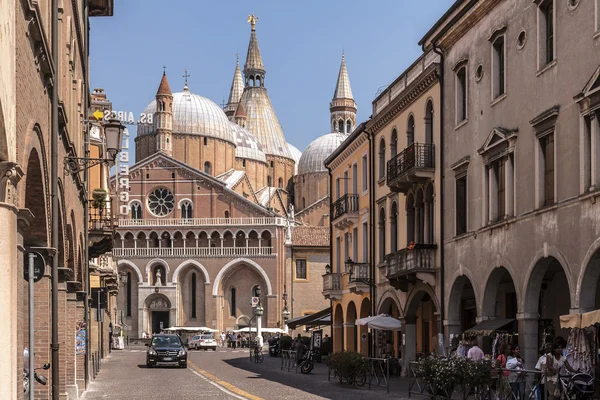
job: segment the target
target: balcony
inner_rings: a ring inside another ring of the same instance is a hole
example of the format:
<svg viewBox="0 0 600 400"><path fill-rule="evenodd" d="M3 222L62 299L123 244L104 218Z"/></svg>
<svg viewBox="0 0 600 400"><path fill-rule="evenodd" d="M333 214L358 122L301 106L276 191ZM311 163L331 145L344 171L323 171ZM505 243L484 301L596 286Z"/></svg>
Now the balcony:
<svg viewBox="0 0 600 400"><path fill-rule="evenodd" d="M104 208L97 208L90 206L89 209L89 258L96 258L105 253L110 252L113 247L113 242L114 226L108 209Z"/></svg>
<svg viewBox="0 0 600 400"><path fill-rule="evenodd" d="M271 226L276 225L281 226L285 226L285 219L278 217L243 217L241 218L191 218L187 219L179 218L136 219L118 219L118 225L120 228L135 227L192 227L205 226L209 227L216 226Z"/></svg>
<svg viewBox="0 0 600 400"><path fill-rule="evenodd" d="M413 285L418 281L422 281L434 285L436 272L435 265L435 257L437 245L433 244L418 244L399 250L394 253L388 254L385 258L386 277L389 281L391 286L404 292L408 291L409 285Z"/></svg>
<svg viewBox="0 0 600 400"><path fill-rule="evenodd" d="M273 251L272 247L182 247L166 247L162 248L158 247L143 247L139 248L115 248L112 250L114 258L187 258L191 257L204 258L212 258L216 257L229 258L242 256L251 257L273 257L276 255Z"/></svg>
<svg viewBox="0 0 600 400"><path fill-rule="evenodd" d="M340 229L344 229L358 222L359 203L357 194L351 194L347 193L331 204L331 219L336 228Z"/></svg>
<svg viewBox="0 0 600 400"><path fill-rule="evenodd" d="M322 293L326 300L338 300L342 298L341 273L330 273L323 275L323 291Z"/></svg>
<svg viewBox="0 0 600 400"><path fill-rule="evenodd" d="M395 192L407 193L410 188L415 184L434 178L435 166L435 148L434 144L424 144L414 143L393 158L387 162L387 184L390 189Z"/></svg>
<svg viewBox="0 0 600 400"><path fill-rule="evenodd" d="M371 284L374 282L371 278L370 267L368 263L353 263L346 262L346 271L348 274L348 285L347 287L350 292L357 293L369 293Z"/></svg>

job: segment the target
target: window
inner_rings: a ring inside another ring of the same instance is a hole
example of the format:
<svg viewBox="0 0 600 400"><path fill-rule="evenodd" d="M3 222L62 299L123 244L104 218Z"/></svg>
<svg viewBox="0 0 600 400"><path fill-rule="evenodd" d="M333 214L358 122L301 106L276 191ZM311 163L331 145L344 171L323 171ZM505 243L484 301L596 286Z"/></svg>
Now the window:
<svg viewBox="0 0 600 400"><path fill-rule="evenodd" d="M414 135L415 129L414 116L410 115L408 119L407 126L407 134L406 132L407 138L407 147L413 144L414 142Z"/></svg>
<svg viewBox="0 0 600 400"><path fill-rule="evenodd" d="M228 219L230 216L230 215L229 211L224 211L224 218Z"/></svg>
<svg viewBox="0 0 600 400"><path fill-rule="evenodd" d="M211 163L207 161L204 164L204 172L207 174L212 174L212 172Z"/></svg>
<svg viewBox="0 0 600 400"><path fill-rule="evenodd" d="M245 169L246 165L246 159L242 159L242 165Z"/></svg>
<svg viewBox="0 0 600 400"><path fill-rule="evenodd" d="M174 207L174 196L172 192L168 189L164 188L158 188L151 192L148 196L147 202L150 210L153 214L160 217L165 216L169 214L173 211Z"/></svg>
<svg viewBox="0 0 600 400"><path fill-rule="evenodd" d="M466 70L466 66L462 66L464 67L459 68L456 74L456 125L463 121L467 119L467 89Z"/></svg>
<svg viewBox="0 0 600 400"><path fill-rule="evenodd" d="M385 140L382 138L380 142L379 151L379 178L380 180L384 178L385 176Z"/></svg>
<svg viewBox="0 0 600 400"><path fill-rule="evenodd" d="M283 179L280 177L278 180L278 186L279 188L283 188Z"/></svg>
<svg viewBox="0 0 600 400"><path fill-rule="evenodd" d="M596 113L592 113L584 118L583 145L583 149L584 155L582 165L583 174L582 175L583 182L582 193L597 190L600 186L600 181L599 164L600 155L598 152L598 145L600 142L600 114Z"/></svg>
<svg viewBox="0 0 600 400"><path fill-rule="evenodd" d="M296 279L307 279L306 260L304 259L296 259Z"/></svg>
<svg viewBox="0 0 600 400"><path fill-rule="evenodd" d="M391 250L390 248L391 253L395 253L398 250L397 245L398 240L397 239L397 234L398 224L397 226L398 214L397 205L395 201L392 205L390 217L391 227L390 226L391 239L390 237L391 245Z"/></svg>
<svg viewBox="0 0 600 400"><path fill-rule="evenodd" d="M181 203L181 218L185 219L189 219L192 218L192 205L189 201L185 201Z"/></svg>
<svg viewBox="0 0 600 400"><path fill-rule="evenodd" d="M397 155L397 144L398 140L397 135L397 131L395 128L392 130L392 134L390 144L390 149L391 155L390 153L390 158L392 158Z"/></svg>
<svg viewBox="0 0 600 400"><path fill-rule="evenodd" d="M368 187L368 170L367 157L365 154L362 158L362 192L367 191Z"/></svg>
<svg viewBox="0 0 600 400"><path fill-rule="evenodd" d="M131 317L132 313L131 314L132 306L132 276L131 272L127 272L127 286L126 291L127 289L126 298L126 315L127 317Z"/></svg>
<svg viewBox="0 0 600 400"><path fill-rule="evenodd" d="M346 133L350 133L352 130L352 125L351 120L347 120L346 125Z"/></svg>
<svg viewBox="0 0 600 400"><path fill-rule="evenodd" d="M353 256L352 254L352 258L356 263L358 260L358 229L356 226L353 230L352 237L353 244L352 246L352 250Z"/></svg>
<svg viewBox="0 0 600 400"><path fill-rule="evenodd" d="M352 169L352 194L357 194L358 192L358 180L357 173L358 175L357 168L357 164L353 164Z"/></svg>
<svg viewBox="0 0 600 400"><path fill-rule="evenodd" d="M340 272L341 252L341 241L339 236L337 237L336 238L336 272Z"/></svg>
<svg viewBox="0 0 600 400"><path fill-rule="evenodd" d="M208 145L207 137L204 137L203 140L203 145L206 146Z"/></svg>
<svg viewBox="0 0 600 400"><path fill-rule="evenodd" d="M140 203L139 202L135 202L131 204L131 213L132 219L142 219L142 208Z"/></svg>
<svg viewBox="0 0 600 400"><path fill-rule="evenodd" d="M306 201L304 197L302 197L302 209L306 208Z"/></svg>
<svg viewBox="0 0 600 400"><path fill-rule="evenodd" d="M230 291L230 316L235 316L236 314L236 288L231 288Z"/></svg>
<svg viewBox="0 0 600 400"><path fill-rule="evenodd" d="M350 248L351 244L350 233L346 232L345 234L344 232L344 260L347 260L349 257L350 259Z"/></svg>
<svg viewBox="0 0 600 400"><path fill-rule="evenodd" d="M492 77L493 99L497 98L505 93L505 45L504 36L502 35L495 39L492 45L492 58L493 72Z"/></svg>
<svg viewBox="0 0 600 400"><path fill-rule="evenodd" d="M270 161L270 168L273 168L274 166L274 162L272 161Z"/></svg>
<svg viewBox="0 0 600 400"><path fill-rule="evenodd" d="M339 199L340 197L340 177L336 178L336 199Z"/></svg>
<svg viewBox="0 0 600 400"><path fill-rule="evenodd" d="M379 214L379 243L378 241L379 247L379 263L383 263L385 259L385 244L386 240L385 233L386 226L385 209L382 207Z"/></svg>
<svg viewBox="0 0 600 400"><path fill-rule="evenodd" d="M196 318L196 273L192 273L191 280L191 318Z"/></svg>
<svg viewBox="0 0 600 400"><path fill-rule="evenodd" d="M486 182L487 182L488 200L484 206L488 208L488 222L495 222L504 219L506 214L506 158L502 157L492 162L487 168L488 176Z"/></svg>
<svg viewBox="0 0 600 400"><path fill-rule="evenodd" d="M367 262L368 258L368 243L369 239L368 228L368 224L369 223L365 222L362 225L362 260L363 262Z"/></svg>
<svg viewBox="0 0 600 400"><path fill-rule="evenodd" d="M541 151L543 166L542 171L543 169L543 191L544 205L550 205L555 203L554 193L555 182L554 175L554 155L555 151L554 144L554 133L552 132L541 138L539 140Z"/></svg>
<svg viewBox="0 0 600 400"><path fill-rule="evenodd" d="M344 183L344 194L348 194L349 185L348 182L349 178L348 175L348 171L345 171L344 174L344 179L343 177Z"/></svg>
<svg viewBox="0 0 600 400"><path fill-rule="evenodd" d="M343 120L340 119L338 122L338 131L341 133L345 132L344 131L344 124Z"/></svg>
<svg viewBox="0 0 600 400"><path fill-rule="evenodd" d="M425 119L425 141L428 145L433 143L433 116L434 112L433 107L433 103L432 101L428 101L426 108Z"/></svg>
<svg viewBox="0 0 600 400"><path fill-rule="evenodd" d="M596 31L599 32L600 32L600 0L596 0L595 9L595 23Z"/></svg>
<svg viewBox="0 0 600 400"><path fill-rule="evenodd" d="M466 175L456 179L456 235L460 235L467 232L467 177Z"/></svg>
<svg viewBox="0 0 600 400"><path fill-rule="evenodd" d="M541 68L553 61L555 57L554 50L555 35L554 18L554 0L545 0L539 1L538 18L538 41L539 45L538 54L539 63L538 67Z"/></svg>

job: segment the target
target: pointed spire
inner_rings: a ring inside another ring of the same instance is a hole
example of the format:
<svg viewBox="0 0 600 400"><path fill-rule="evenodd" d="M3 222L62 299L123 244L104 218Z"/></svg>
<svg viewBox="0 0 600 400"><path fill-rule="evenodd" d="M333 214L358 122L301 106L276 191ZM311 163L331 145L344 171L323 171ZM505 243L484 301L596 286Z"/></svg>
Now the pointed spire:
<svg viewBox="0 0 600 400"><path fill-rule="evenodd" d="M162 78L157 92L156 95L172 95L172 94L166 75L166 67L163 67L164 69Z"/></svg>
<svg viewBox="0 0 600 400"><path fill-rule="evenodd" d="M236 54L236 66L228 100L228 104L238 103L242 95L244 87L242 75L240 70L239 59L238 54Z"/></svg>
<svg viewBox="0 0 600 400"><path fill-rule="evenodd" d="M246 60L244 68L244 74L246 75L254 73L255 74L257 73L261 75L265 75L265 70L262 59L256 35L256 31L255 26L258 18L253 14L248 17L248 21L251 25L251 33Z"/></svg>
<svg viewBox="0 0 600 400"><path fill-rule="evenodd" d="M335 91L334 93L333 100L338 99L353 99L352 92L345 61L345 56L343 51L342 54L342 59L339 71L338 78Z"/></svg>

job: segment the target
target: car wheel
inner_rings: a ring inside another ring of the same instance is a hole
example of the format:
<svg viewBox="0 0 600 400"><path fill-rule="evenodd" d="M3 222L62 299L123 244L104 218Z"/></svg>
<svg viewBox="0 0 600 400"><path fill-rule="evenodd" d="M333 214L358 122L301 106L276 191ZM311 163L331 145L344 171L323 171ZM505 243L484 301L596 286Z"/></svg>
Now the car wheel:
<svg viewBox="0 0 600 400"><path fill-rule="evenodd" d="M151 363L147 362L146 365L147 368L151 368L153 365Z"/></svg>
<svg viewBox="0 0 600 400"><path fill-rule="evenodd" d="M215 348L212 349L215 353L217 349Z"/></svg>
<svg viewBox="0 0 600 400"><path fill-rule="evenodd" d="M183 364L180 364L180 368L187 368L187 362Z"/></svg>

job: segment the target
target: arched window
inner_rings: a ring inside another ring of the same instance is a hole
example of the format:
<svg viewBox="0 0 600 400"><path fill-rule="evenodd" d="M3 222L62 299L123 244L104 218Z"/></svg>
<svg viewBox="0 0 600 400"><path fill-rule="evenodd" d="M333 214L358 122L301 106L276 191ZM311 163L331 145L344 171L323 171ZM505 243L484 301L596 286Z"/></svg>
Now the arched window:
<svg viewBox="0 0 600 400"><path fill-rule="evenodd" d="M126 315L127 317L131 317L131 311L132 301L131 297L132 293L132 276L131 272L127 272L127 276L126 301Z"/></svg>
<svg viewBox="0 0 600 400"><path fill-rule="evenodd" d="M306 201L304 197L302 197L302 209L306 208Z"/></svg>
<svg viewBox="0 0 600 400"><path fill-rule="evenodd" d="M379 151L379 179L381 179L385 177L385 140L382 138L380 142Z"/></svg>
<svg viewBox="0 0 600 400"><path fill-rule="evenodd" d="M131 215L132 219L137 219L135 220L142 219L142 208L140 203L139 202L135 202L131 204Z"/></svg>
<svg viewBox="0 0 600 400"><path fill-rule="evenodd" d="M397 154L397 144L398 140L397 135L397 130L394 128L392 131L392 133L390 145L390 152L391 150L390 158L392 158L396 156Z"/></svg>
<svg viewBox="0 0 600 400"><path fill-rule="evenodd" d="M347 120L346 125L346 133L350 133L352 129L350 128L352 128L352 124L351 120Z"/></svg>
<svg viewBox="0 0 600 400"><path fill-rule="evenodd" d="M185 201L181 203L181 218L186 219L191 219L192 217L192 205L189 201Z"/></svg>
<svg viewBox="0 0 600 400"><path fill-rule="evenodd" d="M385 256L385 241L386 243L385 230L386 226L385 209L382 207L379 214L379 227L378 225L379 231L379 263L384 262Z"/></svg>
<svg viewBox="0 0 600 400"><path fill-rule="evenodd" d="M204 164L204 172L207 174L212 174L212 172L211 163L207 161Z"/></svg>
<svg viewBox="0 0 600 400"><path fill-rule="evenodd" d="M338 129L340 133L344 133L344 121L340 119L338 122Z"/></svg>
<svg viewBox="0 0 600 400"><path fill-rule="evenodd" d="M191 318L196 318L196 273L194 272L191 277Z"/></svg>
<svg viewBox="0 0 600 400"><path fill-rule="evenodd" d="M407 245L410 245L410 243L415 241L415 210L414 197L412 194L408 196L406 203L407 221L406 225L407 229Z"/></svg>
<svg viewBox="0 0 600 400"><path fill-rule="evenodd" d="M413 144L414 142L414 134L415 128L414 119L413 115L410 115L407 124L407 147Z"/></svg>
<svg viewBox="0 0 600 400"><path fill-rule="evenodd" d="M430 99L427 104L426 108L425 121L425 130L426 130L425 141L428 145L429 144L433 143L433 114L434 112L433 107L433 103Z"/></svg>
<svg viewBox="0 0 600 400"><path fill-rule="evenodd" d="M236 314L236 289L232 287L230 290L230 314L231 316L235 316Z"/></svg>
<svg viewBox="0 0 600 400"><path fill-rule="evenodd" d="M224 211L224 218L229 219L230 215L229 211L225 210L227 211Z"/></svg>
<svg viewBox="0 0 600 400"><path fill-rule="evenodd" d="M204 137L203 140L203 145L206 146L208 145L207 137Z"/></svg>
<svg viewBox="0 0 600 400"><path fill-rule="evenodd" d="M391 234L391 249L391 253L395 253L398 249L397 242L397 219L398 215L397 204L395 201L392 205L390 216L391 222L390 232Z"/></svg>
<svg viewBox="0 0 600 400"><path fill-rule="evenodd" d="M272 180L271 176L268 176L267 179L267 185L268 187L272 187Z"/></svg>
<svg viewBox="0 0 600 400"><path fill-rule="evenodd" d="M256 79L256 86L261 86L261 80L260 76L257 76Z"/></svg>
<svg viewBox="0 0 600 400"><path fill-rule="evenodd" d="M280 177L278 180L278 186L279 188L283 188L283 179Z"/></svg>

